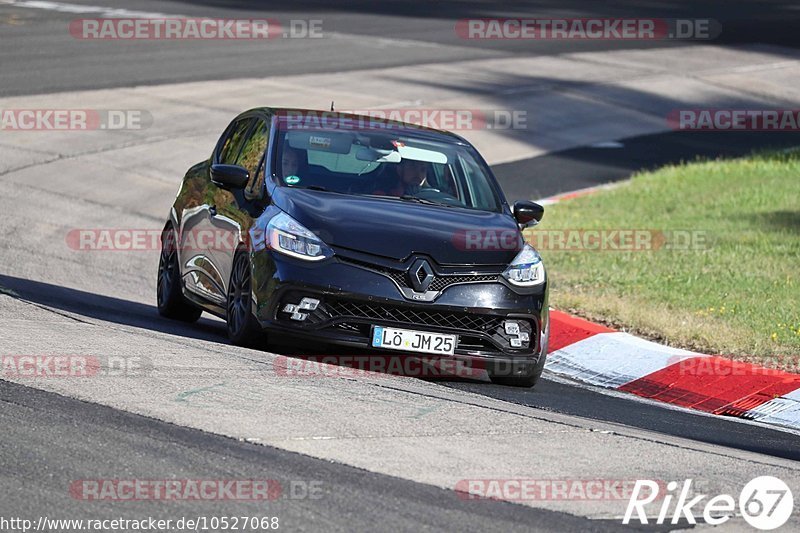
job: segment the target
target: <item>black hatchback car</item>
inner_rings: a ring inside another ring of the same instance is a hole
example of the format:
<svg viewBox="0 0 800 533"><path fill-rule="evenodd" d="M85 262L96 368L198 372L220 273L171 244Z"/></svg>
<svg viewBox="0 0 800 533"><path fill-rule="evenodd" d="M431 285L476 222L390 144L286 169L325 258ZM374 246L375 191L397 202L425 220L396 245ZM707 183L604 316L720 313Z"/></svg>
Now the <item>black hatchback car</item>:
<svg viewBox="0 0 800 533"><path fill-rule="evenodd" d="M225 319L232 342L251 345L271 331L336 345L363 348L375 354L453 358L484 368L494 382L529 387L536 383L544 366L548 341L548 297L546 272L539 254L522 239L521 229L542 219L543 208L532 202L517 202L511 209L485 161L469 143L456 134L358 115L260 107L241 114L226 128L210 157L187 171L163 232L157 288L158 310L164 317L195 322L203 310Z"/></svg>

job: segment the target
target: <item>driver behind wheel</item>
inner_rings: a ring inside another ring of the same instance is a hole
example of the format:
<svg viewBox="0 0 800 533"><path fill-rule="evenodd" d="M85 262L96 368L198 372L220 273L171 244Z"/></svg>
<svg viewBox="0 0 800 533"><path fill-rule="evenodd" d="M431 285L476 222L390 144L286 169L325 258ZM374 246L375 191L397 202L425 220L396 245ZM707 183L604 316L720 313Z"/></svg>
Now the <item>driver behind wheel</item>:
<svg viewBox="0 0 800 533"><path fill-rule="evenodd" d="M300 182L300 178L306 174L308 164L306 151L285 146L281 155L281 168L283 177L287 184L294 185Z"/></svg>

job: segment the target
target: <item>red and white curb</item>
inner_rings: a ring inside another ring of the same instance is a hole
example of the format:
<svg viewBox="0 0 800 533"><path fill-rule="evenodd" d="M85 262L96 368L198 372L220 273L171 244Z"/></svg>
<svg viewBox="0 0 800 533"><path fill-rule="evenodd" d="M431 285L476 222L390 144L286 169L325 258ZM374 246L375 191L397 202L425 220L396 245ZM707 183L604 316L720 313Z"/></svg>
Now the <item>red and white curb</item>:
<svg viewBox="0 0 800 533"><path fill-rule="evenodd" d="M548 360L545 368L550 372L592 385L629 393L652 400L717 415L730 416L800 430L800 375L762 367L725 358L672 348L605 327L552 309L550 316L550 340Z"/></svg>

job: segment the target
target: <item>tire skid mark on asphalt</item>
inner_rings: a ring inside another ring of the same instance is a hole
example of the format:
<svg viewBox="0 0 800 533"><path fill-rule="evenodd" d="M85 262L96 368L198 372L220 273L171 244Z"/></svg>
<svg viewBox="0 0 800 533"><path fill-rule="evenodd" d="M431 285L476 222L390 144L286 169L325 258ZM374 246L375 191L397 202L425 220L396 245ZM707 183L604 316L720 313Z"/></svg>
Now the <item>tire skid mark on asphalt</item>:
<svg viewBox="0 0 800 533"><path fill-rule="evenodd" d="M226 382L218 383L207 386L190 389L186 391L181 392L176 395L175 402L184 402L189 403L189 399L199 395L203 395L208 392L212 391L216 391L221 388L227 385ZM204 396L203 400L207 400L208 398Z"/></svg>

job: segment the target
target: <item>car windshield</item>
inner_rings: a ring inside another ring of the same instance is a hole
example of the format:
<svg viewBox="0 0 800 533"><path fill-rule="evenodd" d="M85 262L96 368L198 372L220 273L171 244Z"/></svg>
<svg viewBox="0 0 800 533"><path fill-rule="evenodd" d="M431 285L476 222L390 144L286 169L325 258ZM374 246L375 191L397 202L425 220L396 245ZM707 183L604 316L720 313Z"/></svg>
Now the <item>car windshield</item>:
<svg viewBox="0 0 800 533"><path fill-rule="evenodd" d="M274 163L275 172L284 186L322 190L352 195L366 195L400 199L414 202L497 212L501 210L501 202L489 171L472 147L451 142L446 139L437 140L431 135L417 135L409 128L351 128L342 130L329 128L293 128L280 121Z"/></svg>

